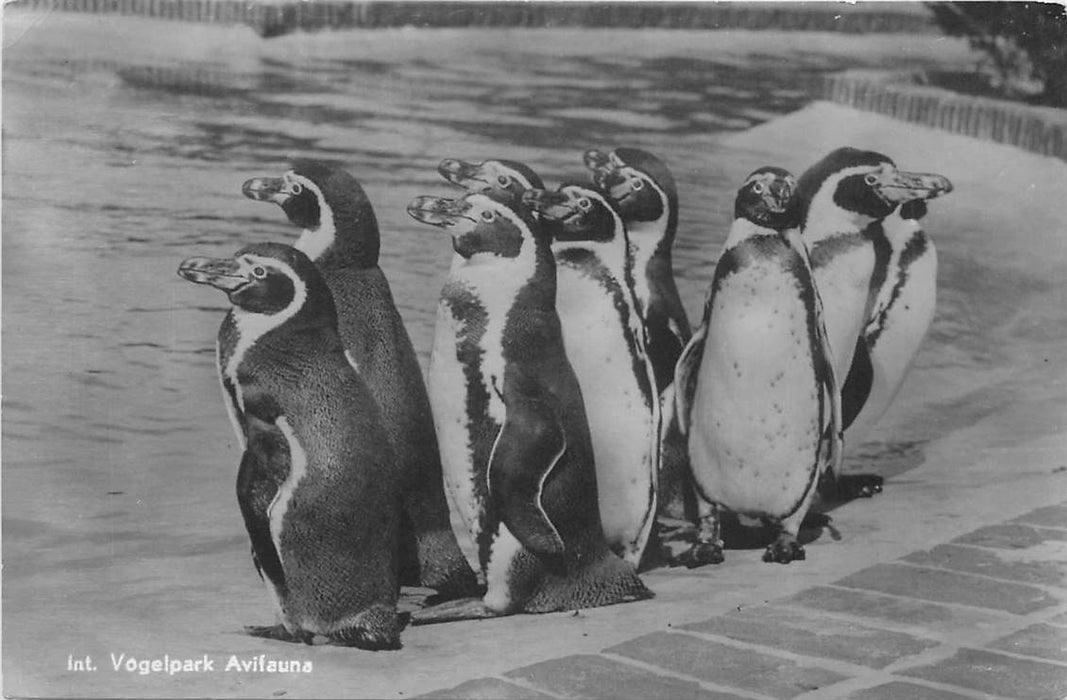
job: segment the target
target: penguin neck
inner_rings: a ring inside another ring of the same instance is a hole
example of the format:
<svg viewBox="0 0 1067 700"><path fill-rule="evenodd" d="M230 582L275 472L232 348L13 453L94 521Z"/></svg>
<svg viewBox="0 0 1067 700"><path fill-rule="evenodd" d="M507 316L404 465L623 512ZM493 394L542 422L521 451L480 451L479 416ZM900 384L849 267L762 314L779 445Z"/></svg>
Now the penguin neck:
<svg viewBox="0 0 1067 700"><path fill-rule="evenodd" d="M625 280L632 288L633 276L633 263L632 252L623 237L622 241L616 240L603 242L593 241L553 241L552 251L557 261L562 264L568 264L573 267L583 266L583 259L588 260L591 264L603 266L620 281Z"/></svg>
<svg viewBox="0 0 1067 700"><path fill-rule="evenodd" d="M656 257L670 256L673 239L673 231L669 231L667 213L658 219L650 221L631 221L626 223L627 235L636 255L646 260Z"/></svg>
<svg viewBox="0 0 1067 700"><path fill-rule="evenodd" d="M827 239L841 236L860 235L866 231L877 219L863 214L847 210L831 202L821 202L817 199L808 210L801 228L803 237L810 247Z"/></svg>
<svg viewBox="0 0 1067 700"><path fill-rule="evenodd" d="M778 231L772 228L758 224L740 216L734 221L724 245L724 251L728 251L754 239L762 237L779 237L780 235Z"/></svg>
<svg viewBox="0 0 1067 700"><path fill-rule="evenodd" d="M320 218L318 227L305 228L294 247L303 252L321 269L335 267L349 267L366 268L375 267L378 263L380 235L373 212L364 212L357 208L342 208L336 210L325 202L319 202Z"/></svg>
<svg viewBox="0 0 1067 700"><path fill-rule="evenodd" d="M553 293L543 300L536 295L530 296L528 300L542 306L546 303L554 304L555 282L556 276L555 263L549 243L525 238L517 256L502 259L499 255L488 253L476 253L468 258L456 254L453 259L452 275L464 281L467 286L478 291L480 297L492 300L512 300L525 288L539 280L550 283Z"/></svg>

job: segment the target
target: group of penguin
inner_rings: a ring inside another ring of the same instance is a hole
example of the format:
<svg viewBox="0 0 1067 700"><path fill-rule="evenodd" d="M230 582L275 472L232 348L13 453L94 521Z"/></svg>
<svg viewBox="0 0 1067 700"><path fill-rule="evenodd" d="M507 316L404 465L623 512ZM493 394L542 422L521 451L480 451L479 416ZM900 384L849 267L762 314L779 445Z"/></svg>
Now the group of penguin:
<svg viewBox="0 0 1067 700"><path fill-rule="evenodd" d="M450 233L454 256L440 298L426 383L378 260L380 240L374 209L356 178L323 162L299 162L279 177L258 177L243 183L245 197L277 204L302 232L294 246L265 242L241 248L232 258L189 258L178 267L182 278L225 291L232 305L218 331L216 360L225 401L242 453L236 489L256 568L272 597L277 625L246 628L254 635L280 640L398 649L404 618L396 612L400 586L432 587L437 594L410 617L413 624L587 608L652 597L636 572L655 564L695 566L723 561L722 521L727 513L774 529L763 559L783 563L805 558L797 533L819 487L839 475L844 437L852 443L887 409L932 319L936 294L936 252L920 226L927 201L953 189L944 176L903 172L885 155L851 148L836 149L797 178L781 168L762 167L747 177L736 195L734 220L717 263L699 327L692 332L673 277L671 254L679 216L674 176L659 158L638 148L585 152L590 178L549 189L529 166L510 160L441 161L439 173L466 192L455 197L419 196L407 206L412 218ZM463 522L477 561L477 575L457 543L449 512Z"/></svg>

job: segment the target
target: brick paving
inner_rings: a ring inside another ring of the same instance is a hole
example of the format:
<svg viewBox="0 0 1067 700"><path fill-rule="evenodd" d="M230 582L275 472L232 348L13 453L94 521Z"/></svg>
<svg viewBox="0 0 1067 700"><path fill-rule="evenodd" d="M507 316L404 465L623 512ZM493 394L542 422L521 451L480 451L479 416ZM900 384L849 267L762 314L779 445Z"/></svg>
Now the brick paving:
<svg viewBox="0 0 1067 700"><path fill-rule="evenodd" d="M507 671L500 677L479 678L419 697L450 698L641 698L748 699L873 700L908 699L951 700L965 698L1057 699L1067 697L1067 546L1067 503L1034 510L1010 521L991 525L890 561L878 563L826 585L813 586L790 596L635 638L602 649L600 653L569 655Z"/></svg>

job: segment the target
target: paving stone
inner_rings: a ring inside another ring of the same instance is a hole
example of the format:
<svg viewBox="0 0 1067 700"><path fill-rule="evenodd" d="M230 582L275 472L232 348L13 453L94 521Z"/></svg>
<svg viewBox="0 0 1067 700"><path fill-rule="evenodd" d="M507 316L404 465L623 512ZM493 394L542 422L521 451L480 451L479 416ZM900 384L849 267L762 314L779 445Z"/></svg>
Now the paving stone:
<svg viewBox="0 0 1067 700"><path fill-rule="evenodd" d="M1064 697L1067 692L1067 666L1020 659L982 650L964 648L948 659L929 665L901 671L899 674L1022 700L1037 699L1050 700Z"/></svg>
<svg viewBox="0 0 1067 700"><path fill-rule="evenodd" d="M720 685L761 693L777 698L790 698L843 680L848 677L817 666L801 665L791 660L688 635L661 632L646 635L605 650Z"/></svg>
<svg viewBox="0 0 1067 700"><path fill-rule="evenodd" d="M1050 527L1054 527L1067 529L1067 504L1061 504L1038 509L1017 518L1013 522L1017 522Z"/></svg>
<svg viewBox="0 0 1067 700"><path fill-rule="evenodd" d="M1023 655L1063 662L1067 662L1067 629L1046 624L1036 624L989 644L989 648L997 649Z"/></svg>
<svg viewBox="0 0 1067 700"><path fill-rule="evenodd" d="M896 564L877 564L838 581L837 585L941 602L955 603L990 609L1002 610L1017 614L1027 614L1050 606L1057 605L1059 601L1041 589L1018 583L996 581L951 571Z"/></svg>
<svg viewBox="0 0 1067 700"><path fill-rule="evenodd" d="M957 538L953 542L961 544L967 544L1000 549L1021 549L1033 547L1049 541L1067 541L1067 531L1046 528L1040 529L1016 523L1003 523L982 528Z"/></svg>
<svg viewBox="0 0 1067 700"><path fill-rule="evenodd" d="M903 657L920 653L939 644L934 641L825 617L817 618L774 607L758 606L731 613L701 622L683 625L684 629L714 634L749 643L763 645L804 655L828 658L881 669Z"/></svg>
<svg viewBox="0 0 1067 700"><path fill-rule="evenodd" d="M1049 623L1062 626L1067 626L1067 612L1064 612L1046 621Z"/></svg>
<svg viewBox="0 0 1067 700"><path fill-rule="evenodd" d="M984 575L1002 579L1031 583L1062 586L1067 583L1067 567L1050 561L1024 560L1002 557L997 552L977 548L947 544L937 546L927 552L916 552L902 558L906 561L922 565Z"/></svg>
<svg viewBox="0 0 1067 700"><path fill-rule="evenodd" d="M995 623L1001 616L976 609L961 609L924 601L895 598L854 590L817 586L805 590L781 601L788 604L829 612L840 613L873 620L941 629L958 628L977 628L988 627Z"/></svg>
<svg viewBox="0 0 1067 700"><path fill-rule="evenodd" d="M738 696L708 690L693 682L653 673L640 668L595 655L575 655L536 664L508 672L507 677L524 679L532 684L562 696L586 698L672 698L702 700L740 700Z"/></svg>
<svg viewBox="0 0 1067 700"><path fill-rule="evenodd" d="M894 681L874 687L856 691L846 696L845 700L970 700L969 696L965 696L942 690L901 681Z"/></svg>
<svg viewBox="0 0 1067 700"><path fill-rule="evenodd" d="M416 697L425 698L486 700L498 699L503 700L551 699L552 696L532 690L495 678L482 678L465 682L450 689L435 691Z"/></svg>

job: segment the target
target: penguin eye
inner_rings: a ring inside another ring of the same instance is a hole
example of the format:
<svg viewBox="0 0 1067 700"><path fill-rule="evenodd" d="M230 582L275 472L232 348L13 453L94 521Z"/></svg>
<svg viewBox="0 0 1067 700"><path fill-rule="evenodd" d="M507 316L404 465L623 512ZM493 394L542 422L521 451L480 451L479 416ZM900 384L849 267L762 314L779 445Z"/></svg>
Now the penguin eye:
<svg viewBox="0 0 1067 700"><path fill-rule="evenodd" d="M588 211L591 209L592 205L591 201L587 198L582 198L578 200L577 204L580 209L584 211Z"/></svg>
<svg viewBox="0 0 1067 700"><path fill-rule="evenodd" d="M264 279L267 275L266 269L262 266L256 265L252 270L252 274L255 278L260 279Z"/></svg>
<svg viewBox="0 0 1067 700"><path fill-rule="evenodd" d="M864 179L865 183L869 186L874 186L879 180L878 176L873 173L869 173L871 174L866 175Z"/></svg>
<svg viewBox="0 0 1067 700"><path fill-rule="evenodd" d="M510 186L511 182L511 178L505 175L498 175L497 180L498 184L502 187L506 187Z"/></svg>
<svg viewBox="0 0 1067 700"><path fill-rule="evenodd" d="M489 210L483 210L480 215L483 221L489 222L493 220L495 216L493 212Z"/></svg>
<svg viewBox="0 0 1067 700"><path fill-rule="evenodd" d="M764 193L766 189L762 183L757 182L752 185L752 189L754 193L760 195Z"/></svg>
<svg viewBox="0 0 1067 700"><path fill-rule="evenodd" d="M293 195L298 195L302 193L303 189L302 185L294 182L291 186L290 190Z"/></svg>
<svg viewBox="0 0 1067 700"><path fill-rule="evenodd" d="M643 189L644 185L644 181L638 178L631 179L631 190L636 191Z"/></svg>

